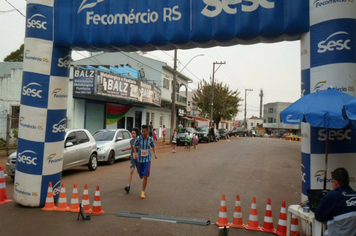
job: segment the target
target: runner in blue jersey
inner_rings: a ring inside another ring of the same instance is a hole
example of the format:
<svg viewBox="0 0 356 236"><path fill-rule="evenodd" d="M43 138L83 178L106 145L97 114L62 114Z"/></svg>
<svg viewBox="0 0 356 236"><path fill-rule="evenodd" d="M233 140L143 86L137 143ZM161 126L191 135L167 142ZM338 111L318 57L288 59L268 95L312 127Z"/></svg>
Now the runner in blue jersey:
<svg viewBox="0 0 356 236"><path fill-rule="evenodd" d="M155 145L154 141L152 137L148 135L148 126L143 124L142 128L141 135L136 139L134 148L135 158L136 160L137 158L137 166L139 173L140 178L143 179L141 197L143 200L145 197L145 191L150 174L151 160L151 150L150 150L152 147L154 154L156 160L158 158L157 157Z"/></svg>

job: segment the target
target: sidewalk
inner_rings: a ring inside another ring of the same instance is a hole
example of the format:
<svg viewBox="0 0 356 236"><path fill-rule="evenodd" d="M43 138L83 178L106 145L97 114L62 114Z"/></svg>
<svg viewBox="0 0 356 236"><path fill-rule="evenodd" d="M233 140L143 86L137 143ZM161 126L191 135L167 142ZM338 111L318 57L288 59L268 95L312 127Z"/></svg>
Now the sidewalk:
<svg viewBox="0 0 356 236"><path fill-rule="evenodd" d="M166 138L165 142L161 141L164 139L161 138L159 139L157 139L159 140L155 142L156 148L157 149L165 148L170 147L171 147L170 140Z"/></svg>

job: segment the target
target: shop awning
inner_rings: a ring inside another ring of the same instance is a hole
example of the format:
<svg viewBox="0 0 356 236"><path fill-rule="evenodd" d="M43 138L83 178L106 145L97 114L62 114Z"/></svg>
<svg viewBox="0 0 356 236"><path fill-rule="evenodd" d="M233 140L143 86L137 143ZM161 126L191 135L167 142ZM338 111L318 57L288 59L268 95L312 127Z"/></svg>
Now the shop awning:
<svg viewBox="0 0 356 236"><path fill-rule="evenodd" d="M181 118L189 121L193 121L194 119L187 117L181 117Z"/></svg>
<svg viewBox="0 0 356 236"><path fill-rule="evenodd" d="M193 119L197 120L204 121L210 121L208 119L196 116L189 116L189 118L195 120Z"/></svg>

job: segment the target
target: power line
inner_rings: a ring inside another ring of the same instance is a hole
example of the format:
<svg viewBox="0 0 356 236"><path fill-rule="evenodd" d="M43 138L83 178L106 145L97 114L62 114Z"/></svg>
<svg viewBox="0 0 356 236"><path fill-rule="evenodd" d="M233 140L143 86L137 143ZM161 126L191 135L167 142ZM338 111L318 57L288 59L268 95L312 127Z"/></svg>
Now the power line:
<svg viewBox="0 0 356 236"><path fill-rule="evenodd" d="M14 9L15 10L20 13L24 18L26 16L22 14L19 10L20 9L18 9L9 2L7 1L9 0L5 0L8 4L12 6Z"/></svg>

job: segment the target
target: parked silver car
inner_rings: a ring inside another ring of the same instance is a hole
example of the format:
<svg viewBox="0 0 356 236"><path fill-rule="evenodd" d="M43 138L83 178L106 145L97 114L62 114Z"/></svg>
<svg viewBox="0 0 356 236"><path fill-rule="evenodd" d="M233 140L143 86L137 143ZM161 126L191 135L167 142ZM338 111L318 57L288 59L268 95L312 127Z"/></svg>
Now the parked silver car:
<svg viewBox="0 0 356 236"><path fill-rule="evenodd" d="M98 162L97 155L97 146L95 141L93 137L88 130L84 129L67 129L65 135L64 149L63 160L63 170L79 166L86 165L92 171L97 169ZM6 165L7 174L14 179L16 167L16 162L18 157L17 152L13 152L8 158Z"/></svg>
<svg viewBox="0 0 356 236"><path fill-rule="evenodd" d="M97 144L98 154L98 162L106 162L111 165L114 164L115 160L126 157L130 157L131 153L130 150L123 151L121 150L130 146L130 141L132 138L131 134L128 130L124 129L104 129L94 132L93 136Z"/></svg>

